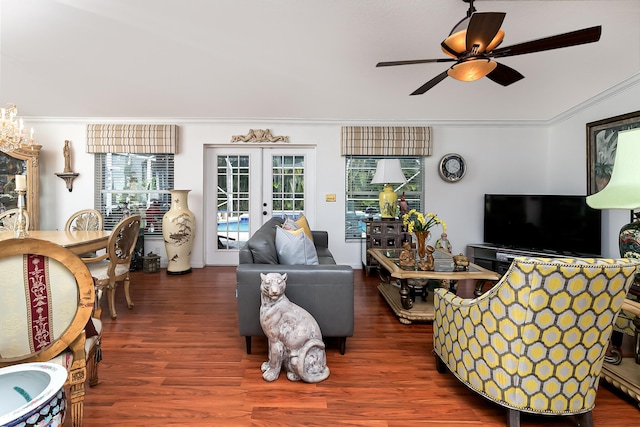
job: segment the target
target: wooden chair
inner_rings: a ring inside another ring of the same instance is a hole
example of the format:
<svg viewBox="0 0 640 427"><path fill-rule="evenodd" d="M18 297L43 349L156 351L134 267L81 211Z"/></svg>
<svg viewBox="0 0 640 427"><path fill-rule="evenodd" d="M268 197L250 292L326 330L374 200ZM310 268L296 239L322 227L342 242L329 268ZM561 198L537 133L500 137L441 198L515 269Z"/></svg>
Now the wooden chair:
<svg viewBox="0 0 640 427"><path fill-rule="evenodd" d="M99 292L106 288L110 313L113 319L117 318L115 306L115 291L118 283L123 282L127 304L130 309L134 306L130 296L130 265L140 229L141 218L138 214L124 218L114 228L109 238L106 253L92 258L83 258L95 280L95 285ZM98 301L96 311L98 318L101 313L100 301Z"/></svg>
<svg viewBox="0 0 640 427"><path fill-rule="evenodd" d="M0 213L0 231L15 231L17 228L17 218L19 209L15 208L14 209L10 209ZM26 229L29 229L29 216L28 212L25 212L26 222Z"/></svg>
<svg viewBox="0 0 640 427"><path fill-rule="evenodd" d="M72 231L79 231L102 230L104 221L102 215L98 210L92 209L86 209L75 212L71 215L66 222L65 226L65 230Z"/></svg>
<svg viewBox="0 0 640 427"><path fill-rule="evenodd" d="M558 259L521 257L515 259L501 280L489 291L475 299L462 299L442 288L434 290L434 348L437 370L442 373L448 369L469 388L493 402L507 408L507 426L519 427L521 412L543 415L574 415L581 426L593 427L592 414L604 359L615 320L636 273L640 261L629 259Z"/></svg>
<svg viewBox="0 0 640 427"><path fill-rule="evenodd" d="M62 364L68 372L67 384L72 426L79 427L82 423L87 365L94 376L90 380L90 385L97 383L97 364L100 351L101 321L91 318L95 296L94 282L88 269L79 257L69 250L48 241L29 238L7 240L0 245L0 321L0 367L30 362L49 362Z"/></svg>

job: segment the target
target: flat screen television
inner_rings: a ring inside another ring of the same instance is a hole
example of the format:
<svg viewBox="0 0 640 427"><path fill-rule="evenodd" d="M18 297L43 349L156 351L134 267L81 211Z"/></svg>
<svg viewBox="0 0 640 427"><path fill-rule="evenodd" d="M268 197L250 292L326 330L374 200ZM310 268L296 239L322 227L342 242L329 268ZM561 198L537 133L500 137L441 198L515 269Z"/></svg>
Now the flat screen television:
<svg viewBox="0 0 640 427"><path fill-rule="evenodd" d="M601 252L601 211L590 208L586 203L586 196L564 195L537 195L485 194L484 207L484 238L485 244L516 249L549 252L562 255L589 256L599 256Z"/></svg>

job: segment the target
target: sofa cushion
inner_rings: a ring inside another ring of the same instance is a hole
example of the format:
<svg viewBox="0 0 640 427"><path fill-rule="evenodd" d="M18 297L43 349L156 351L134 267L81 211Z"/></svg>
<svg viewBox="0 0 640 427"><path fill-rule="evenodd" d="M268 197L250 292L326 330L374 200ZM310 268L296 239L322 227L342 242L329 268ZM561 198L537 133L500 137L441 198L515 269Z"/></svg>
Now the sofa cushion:
<svg viewBox="0 0 640 427"><path fill-rule="evenodd" d="M310 239L306 235L302 229L290 231L277 227L275 243L279 261L283 265L318 265L318 258L315 247Z"/></svg>
<svg viewBox="0 0 640 427"><path fill-rule="evenodd" d="M283 220L277 217L273 217L254 233L247 242L247 246L253 257L253 262L257 264L279 264L275 243L276 227L278 229Z"/></svg>
<svg viewBox="0 0 640 427"><path fill-rule="evenodd" d="M311 231L310 227L306 218L303 214L295 222L299 227L303 229L308 238L313 242L313 235Z"/></svg>

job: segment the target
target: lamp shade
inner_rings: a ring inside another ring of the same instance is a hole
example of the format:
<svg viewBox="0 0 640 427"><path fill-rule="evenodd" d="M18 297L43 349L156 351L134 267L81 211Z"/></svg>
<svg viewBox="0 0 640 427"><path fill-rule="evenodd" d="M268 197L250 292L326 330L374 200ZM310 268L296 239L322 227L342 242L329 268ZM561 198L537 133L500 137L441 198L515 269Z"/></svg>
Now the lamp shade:
<svg viewBox="0 0 640 427"><path fill-rule="evenodd" d="M403 183L405 183L406 179L402 170L400 162L400 159L382 159L378 160L376 170L371 182L373 184Z"/></svg>
<svg viewBox="0 0 640 427"><path fill-rule="evenodd" d="M468 82L477 80L487 75L497 67L497 62L486 59L473 59L453 65L447 72L449 76L458 80Z"/></svg>
<svg viewBox="0 0 640 427"><path fill-rule="evenodd" d="M499 29L492 40L487 44L485 44L485 40L481 37L477 37L481 32L474 32L476 38L472 40L467 41L467 30L472 16L465 18L455 25L450 34L441 44L447 47L442 46L442 50L445 54L455 58L467 51L467 46L477 46L476 51L478 53L490 52L502 42L505 34L503 30ZM457 55L453 54L454 51Z"/></svg>
<svg viewBox="0 0 640 427"><path fill-rule="evenodd" d="M587 204L594 209L621 209L630 210L640 208L640 129L635 129L618 132L616 153L613 171L609 183L599 192L589 196L586 199Z"/></svg>

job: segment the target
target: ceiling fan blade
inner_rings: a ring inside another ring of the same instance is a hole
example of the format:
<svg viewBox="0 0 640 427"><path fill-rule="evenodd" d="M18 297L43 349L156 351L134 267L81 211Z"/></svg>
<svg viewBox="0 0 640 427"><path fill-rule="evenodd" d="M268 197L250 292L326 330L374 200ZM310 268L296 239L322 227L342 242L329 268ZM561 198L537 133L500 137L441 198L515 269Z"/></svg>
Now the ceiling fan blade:
<svg viewBox="0 0 640 427"><path fill-rule="evenodd" d="M503 86L507 86L520 80L524 78L524 76L513 68L507 66L497 62L497 65L495 69L489 73L486 77L495 82Z"/></svg>
<svg viewBox="0 0 640 427"><path fill-rule="evenodd" d="M427 63L450 62L454 62L457 60L453 58L441 58L437 59L433 59L411 60L399 61L381 62L377 63L375 67L383 67L390 66L405 65L420 64Z"/></svg>
<svg viewBox="0 0 640 427"><path fill-rule="evenodd" d="M500 29L506 14L501 12L486 12L484 13L474 13L471 17L466 34L466 50L471 51L474 45L479 45L479 54L485 51L487 46L492 42Z"/></svg>
<svg viewBox="0 0 640 427"><path fill-rule="evenodd" d="M448 76L447 71L444 71L423 85L412 93L409 95L419 95L423 94L427 91L432 88L443 80Z"/></svg>
<svg viewBox="0 0 640 427"><path fill-rule="evenodd" d="M531 41L495 49L487 55L495 58L512 56L550 50L595 42L599 40L601 35L602 26L596 26Z"/></svg>

